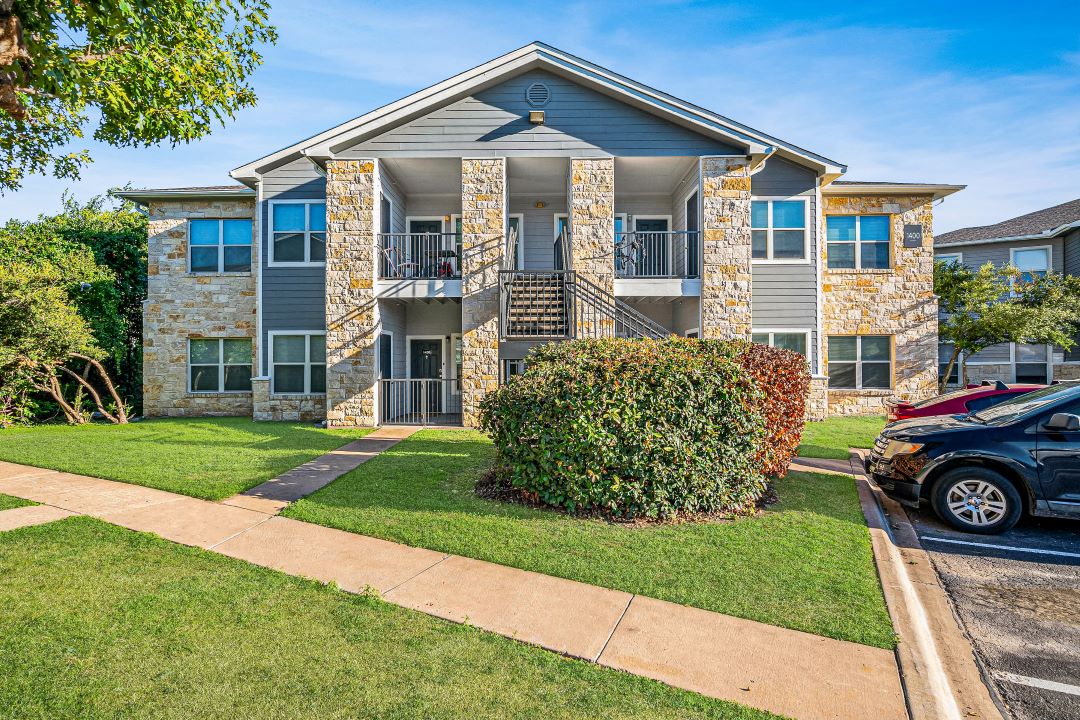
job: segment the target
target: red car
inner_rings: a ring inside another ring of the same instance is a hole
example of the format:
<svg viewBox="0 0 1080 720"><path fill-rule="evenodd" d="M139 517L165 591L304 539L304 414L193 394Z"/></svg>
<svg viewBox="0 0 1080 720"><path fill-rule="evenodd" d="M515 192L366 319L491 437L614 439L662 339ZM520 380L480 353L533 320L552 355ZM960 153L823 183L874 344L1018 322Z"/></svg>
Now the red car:
<svg viewBox="0 0 1080 720"><path fill-rule="evenodd" d="M913 403L892 399L886 401L887 418L888 422L918 417L966 414L988 408L1019 395L1045 387L1045 385L1027 384L1007 385L999 381L993 384L987 382L981 385L973 385L919 402Z"/></svg>

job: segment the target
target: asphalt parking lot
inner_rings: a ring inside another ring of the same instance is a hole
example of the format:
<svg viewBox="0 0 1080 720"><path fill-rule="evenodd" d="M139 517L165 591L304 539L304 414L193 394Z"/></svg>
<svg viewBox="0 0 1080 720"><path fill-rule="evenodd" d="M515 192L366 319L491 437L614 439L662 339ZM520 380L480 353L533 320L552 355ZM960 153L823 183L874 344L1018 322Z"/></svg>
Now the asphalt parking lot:
<svg viewBox="0 0 1080 720"><path fill-rule="evenodd" d="M1039 519L1026 519L1010 532L990 537L957 532L939 521L927 507L918 512L907 511L982 660L1007 711L1016 720L1080 720L1080 522Z"/></svg>

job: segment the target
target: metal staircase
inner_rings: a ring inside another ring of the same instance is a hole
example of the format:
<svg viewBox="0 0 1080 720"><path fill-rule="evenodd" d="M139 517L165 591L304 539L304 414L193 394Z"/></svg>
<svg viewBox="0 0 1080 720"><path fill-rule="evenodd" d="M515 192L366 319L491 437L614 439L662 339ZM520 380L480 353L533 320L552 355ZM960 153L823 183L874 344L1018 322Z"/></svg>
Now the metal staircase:
<svg viewBox="0 0 1080 720"><path fill-rule="evenodd" d="M507 238L500 275L500 338L504 340L563 340L587 337L662 338L672 333L571 269L558 269L539 271L517 270L517 231L513 228ZM572 268L568 239L565 230L555 242L556 253L562 268Z"/></svg>

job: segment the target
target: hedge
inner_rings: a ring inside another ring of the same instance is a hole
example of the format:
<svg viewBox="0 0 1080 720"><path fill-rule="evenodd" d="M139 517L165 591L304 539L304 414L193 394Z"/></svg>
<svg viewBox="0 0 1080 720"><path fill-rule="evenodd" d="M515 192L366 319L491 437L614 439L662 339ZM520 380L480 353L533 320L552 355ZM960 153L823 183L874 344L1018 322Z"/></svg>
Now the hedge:
<svg viewBox="0 0 1080 720"><path fill-rule="evenodd" d="M800 443L806 415L806 408L811 378L805 356L794 351L775 348L765 345L745 342L737 360L752 376L762 394L757 409L764 419L766 437L756 457L766 476L784 477Z"/></svg>
<svg viewBox="0 0 1080 720"><path fill-rule="evenodd" d="M533 349L525 373L485 397L481 407L481 426L492 436L497 452L497 472L514 487L541 502L578 513L600 514L613 518L671 518L675 516L750 510L767 486L758 458L765 435L763 417L757 409L764 399L751 374L738 361L748 351L743 344L673 338L661 341L608 339L553 343Z"/></svg>

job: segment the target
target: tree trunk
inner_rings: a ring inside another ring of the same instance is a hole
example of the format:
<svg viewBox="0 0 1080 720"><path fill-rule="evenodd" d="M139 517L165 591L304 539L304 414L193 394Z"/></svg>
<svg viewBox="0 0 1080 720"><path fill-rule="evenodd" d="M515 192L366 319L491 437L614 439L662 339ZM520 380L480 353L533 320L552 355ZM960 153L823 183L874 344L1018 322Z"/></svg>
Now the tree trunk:
<svg viewBox="0 0 1080 720"><path fill-rule="evenodd" d="M103 365L95 359L74 352L72 356L85 361L93 365L98 372L116 406L116 418L115 422L118 424L126 424L128 420L123 403L116 390Z"/></svg>
<svg viewBox="0 0 1080 720"><path fill-rule="evenodd" d="M62 390L54 372L47 372L47 384L43 385L35 383L36 387L40 390L50 395L58 404L64 413L70 425L71 424L84 424L85 420L63 397Z"/></svg>
<svg viewBox="0 0 1080 720"><path fill-rule="evenodd" d="M943 394L947 391L948 379L952 371L955 366L960 353L960 352L955 346L946 368L941 381L940 380L939 392Z"/></svg>
<svg viewBox="0 0 1080 720"><path fill-rule="evenodd" d="M71 370L63 366L58 366L60 370L64 372L76 380L81 385L80 390L84 388L91 396L99 412L107 419L114 424L118 424L119 420L113 415L106 411L104 407L100 396L88 381ZM91 367L87 364L87 368Z"/></svg>

